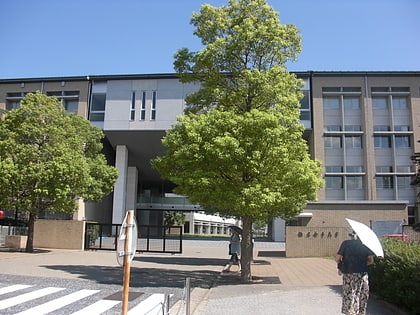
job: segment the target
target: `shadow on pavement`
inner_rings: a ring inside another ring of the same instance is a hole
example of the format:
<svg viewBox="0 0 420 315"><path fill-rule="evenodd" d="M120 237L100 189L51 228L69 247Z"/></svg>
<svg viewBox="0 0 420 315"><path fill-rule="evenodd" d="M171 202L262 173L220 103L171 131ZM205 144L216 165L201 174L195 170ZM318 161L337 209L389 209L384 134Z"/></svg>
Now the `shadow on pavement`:
<svg viewBox="0 0 420 315"><path fill-rule="evenodd" d="M367 306L367 310L366 314L369 315L386 315L407 314L405 309L404 310L383 300L372 293L370 293L370 295ZM342 295L342 286L340 285L332 285L327 287L329 287L329 288L340 295Z"/></svg>
<svg viewBox="0 0 420 315"><path fill-rule="evenodd" d="M192 287L210 288L219 274L219 272L206 270L180 270L156 268L145 268L131 267L130 276L130 287L172 287L183 288L185 285L185 279L190 277L190 283ZM102 284L112 284L121 285L123 281L123 267L117 267L94 265L84 266L86 265L59 265L49 266L47 265L42 267L49 269L62 271L73 274L79 275L80 279L90 280Z"/></svg>
<svg viewBox="0 0 420 315"><path fill-rule="evenodd" d="M212 258L205 258L183 257L178 257L174 256L166 257L154 257L138 256L133 258L134 261L153 263L161 264L166 265L182 265L201 266L206 265L215 266L219 266L223 267L228 261L228 259Z"/></svg>
<svg viewBox="0 0 420 315"><path fill-rule="evenodd" d="M45 249L33 249L33 252L26 252L26 249L24 248L14 248L4 247L0 247L0 252L7 252L18 253L33 254L48 253L52 251Z"/></svg>

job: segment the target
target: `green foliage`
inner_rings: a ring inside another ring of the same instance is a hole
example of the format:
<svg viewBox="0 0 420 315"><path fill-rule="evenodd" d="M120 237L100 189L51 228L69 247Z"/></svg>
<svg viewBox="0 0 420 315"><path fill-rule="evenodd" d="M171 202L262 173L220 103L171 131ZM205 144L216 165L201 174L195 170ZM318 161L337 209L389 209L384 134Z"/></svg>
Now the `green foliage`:
<svg viewBox="0 0 420 315"><path fill-rule="evenodd" d="M295 25L281 25L278 13L264 0L230 0L228 6L214 7L207 4L202 6L199 12L193 13L191 23L195 28L194 34L198 36L204 46L202 50L194 52L182 47L175 55L174 68L179 73L182 82L200 83L200 89L186 97L186 116L179 118L178 124L164 138L163 143L167 149L165 156L155 159L152 163L162 176L177 184L176 192L187 196L190 200L224 216L242 218L242 279L251 280L250 264L252 257L252 222L267 221L276 216L287 218L294 216L306 205L307 200L315 199L317 190L323 185L320 175L320 163L309 158L307 145L302 138L304 129L299 120L302 81L286 70L286 62L295 60L301 49L301 38Z"/></svg>
<svg viewBox="0 0 420 315"><path fill-rule="evenodd" d="M172 226L177 225L182 226L185 222L185 216L184 212L178 211L165 211L164 216L164 221L166 226Z"/></svg>
<svg viewBox="0 0 420 315"><path fill-rule="evenodd" d="M174 192L187 195L193 203L199 203L205 207L216 209L222 215L241 217L245 215L253 219L266 221L275 216L290 217L301 211L307 201L315 198L315 192L322 184L319 174L320 170L319 163L310 159L305 143L301 135L303 127L299 124L284 125L282 115L274 111L263 111L255 110L239 115L229 111L214 110L208 113L198 115L190 114L179 118L180 123L168 132L163 141L168 150L165 156L154 159L153 164L163 176L178 184Z"/></svg>
<svg viewBox="0 0 420 315"><path fill-rule="evenodd" d="M382 242L384 249L384 254L385 258L376 260L374 265L370 267L370 286L372 291L383 298L387 301L396 305L405 307L417 313L420 312L420 307L418 300L420 293L420 245L416 243L407 243L399 240L387 239L383 239Z"/></svg>
<svg viewBox="0 0 420 315"><path fill-rule="evenodd" d="M191 22L195 28L194 34L201 38L202 43L205 47L201 51L192 52L185 48L180 49L175 55L174 68L181 76L182 82L201 82L200 90L187 96L188 111L199 112L208 110L216 104L220 108L242 112L257 109L267 109L276 104L286 103L290 106L298 107L300 95L298 87L302 84L294 75L287 72L285 65L287 61L296 60L298 54L301 50L301 40L298 29L293 25L285 25L280 23L278 13L264 0L230 0L228 6L214 7L207 4L202 6L200 12L195 12L192 17Z"/></svg>
<svg viewBox="0 0 420 315"><path fill-rule="evenodd" d="M59 101L55 98L50 98L40 93L34 94L30 93L23 100L19 108L8 112L0 123L0 207L25 211L30 214L30 221L29 228L41 209L51 212L73 213L76 208L76 198L82 198L95 201L110 193L117 178L117 171L114 167L108 166L104 157L101 152L103 134L101 130L82 117L72 114L68 115Z"/></svg>

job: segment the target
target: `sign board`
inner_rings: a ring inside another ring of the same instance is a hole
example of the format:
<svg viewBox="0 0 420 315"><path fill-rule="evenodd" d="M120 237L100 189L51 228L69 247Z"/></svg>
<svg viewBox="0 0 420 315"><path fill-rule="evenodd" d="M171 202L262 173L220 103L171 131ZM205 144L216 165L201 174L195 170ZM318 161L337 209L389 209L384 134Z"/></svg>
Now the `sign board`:
<svg viewBox="0 0 420 315"><path fill-rule="evenodd" d="M130 217L130 223L129 220L129 215L128 217L129 212L127 212L121 227L119 235L117 242L116 257L117 255L117 261L122 267L124 264L124 257L129 255L129 261L131 262L136 252L137 246L137 237L138 233L136 221L134 215ZM126 240L130 243L126 245ZM126 253L126 247L128 250Z"/></svg>

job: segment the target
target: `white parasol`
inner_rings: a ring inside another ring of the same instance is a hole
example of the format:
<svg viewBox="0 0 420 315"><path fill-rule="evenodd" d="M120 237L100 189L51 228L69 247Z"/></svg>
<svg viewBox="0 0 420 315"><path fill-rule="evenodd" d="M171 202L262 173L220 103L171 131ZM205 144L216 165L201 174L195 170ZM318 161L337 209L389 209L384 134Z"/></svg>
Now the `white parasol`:
<svg viewBox="0 0 420 315"><path fill-rule="evenodd" d="M346 218L347 222L348 222L363 244L371 250L376 256L380 257L384 257L384 254L382 246L375 232L366 225L360 222L356 221Z"/></svg>

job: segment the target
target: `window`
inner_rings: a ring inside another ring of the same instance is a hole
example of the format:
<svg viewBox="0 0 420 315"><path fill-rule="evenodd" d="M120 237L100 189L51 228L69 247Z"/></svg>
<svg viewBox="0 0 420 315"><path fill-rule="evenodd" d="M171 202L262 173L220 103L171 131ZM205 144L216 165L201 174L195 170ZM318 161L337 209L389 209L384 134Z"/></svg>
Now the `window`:
<svg viewBox="0 0 420 315"><path fill-rule="evenodd" d="M363 166L346 166L346 172L351 173L362 173L363 171Z"/></svg>
<svg viewBox="0 0 420 315"><path fill-rule="evenodd" d="M337 93L341 92L341 88L339 87L323 87L322 90L323 93L327 93L330 92Z"/></svg>
<svg viewBox="0 0 420 315"><path fill-rule="evenodd" d="M393 172L393 167L391 166L376 166L376 172L379 173L389 173Z"/></svg>
<svg viewBox="0 0 420 315"><path fill-rule="evenodd" d="M363 189L363 180L362 176L347 176L346 179L346 184L348 189Z"/></svg>
<svg viewBox="0 0 420 315"><path fill-rule="evenodd" d="M359 109L360 107L359 101L359 97L349 96L344 96L343 98L344 108L347 109Z"/></svg>
<svg viewBox="0 0 420 315"><path fill-rule="evenodd" d="M375 148L389 148L391 147L391 143L390 138L389 136L374 136L374 144Z"/></svg>
<svg viewBox="0 0 420 315"><path fill-rule="evenodd" d="M341 126L339 125L326 125L328 126L324 126L324 130L327 131L341 131Z"/></svg>
<svg viewBox="0 0 420 315"><path fill-rule="evenodd" d="M395 136L395 147L398 148L410 148L411 146L410 140L410 136Z"/></svg>
<svg viewBox="0 0 420 315"><path fill-rule="evenodd" d="M345 136L345 142L346 148L362 148L362 140L361 136Z"/></svg>
<svg viewBox="0 0 420 315"><path fill-rule="evenodd" d="M65 109L68 113L77 113L78 111L79 95L79 91L49 91L45 94L50 97L54 96L60 101Z"/></svg>
<svg viewBox="0 0 420 315"><path fill-rule="evenodd" d="M304 90L303 92L302 90L303 95L304 95L300 102L301 104L301 109L304 109L309 110L310 108L310 101L309 92L308 90Z"/></svg>
<svg viewBox="0 0 420 315"><path fill-rule="evenodd" d="M146 114L146 91L143 91L142 94L141 106L140 113L140 120L145 120Z"/></svg>
<svg viewBox="0 0 420 315"><path fill-rule="evenodd" d="M403 96L392 96L392 105L394 109L407 109L407 97Z"/></svg>
<svg viewBox="0 0 420 315"><path fill-rule="evenodd" d="M341 141L341 137L339 136L326 136L324 139L324 144L325 148L341 148L342 146Z"/></svg>
<svg viewBox="0 0 420 315"><path fill-rule="evenodd" d="M105 109L106 98L106 94L104 93L93 93L92 96L90 112L89 119L91 121L104 121Z"/></svg>
<svg viewBox="0 0 420 315"><path fill-rule="evenodd" d="M389 90L389 88L387 87L372 87L371 90L372 93L387 93Z"/></svg>
<svg viewBox="0 0 420 315"><path fill-rule="evenodd" d="M377 125L375 126L374 127L374 131L381 132L381 131L384 132L390 131L390 127L386 125Z"/></svg>
<svg viewBox="0 0 420 315"><path fill-rule="evenodd" d="M340 98L338 97L324 97L323 100L323 104L324 110L329 109L339 109L340 107Z"/></svg>
<svg viewBox="0 0 420 315"><path fill-rule="evenodd" d="M343 167L341 166L326 166L325 169L326 169L326 173L342 173Z"/></svg>
<svg viewBox="0 0 420 315"><path fill-rule="evenodd" d="M343 187L343 180L342 176L325 176L325 179L326 189L342 189Z"/></svg>
<svg viewBox="0 0 420 315"><path fill-rule="evenodd" d="M63 105L68 113L77 113L78 111L78 100L63 100Z"/></svg>
<svg viewBox="0 0 420 315"><path fill-rule="evenodd" d="M407 125L398 125L394 126L394 131L410 131L410 127Z"/></svg>
<svg viewBox="0 0 420 315"><path fill-rule="evenodd" d="M391 87L391 92L402 92L409 93L410 91L409 87Z"/></svg>
<svg viewBox="0 0 420 315"><path fill-rule="evenodd" d="M372 97L372 108L375 110L383 110L387 109L387 97L385 96L374 96L376 97Z"/></svg>
<svg viewBox="0 0 420 315"><path fill-rule="evenodd" d="M400 173L408 173L412 172L412 167L410 166L396 166L396 171Z"/></svg>
<svg viewBox="0 0 420 315"><path fill-rule="evenodd" d="M344 131L361 131L361 126L359 125L345 125L344 127Z"/></svg>
<svg viewBox="0 0 420 315"><path fill-rule="evenodd" d="M305 110L301 110L300 113L300 120L307 120L307 121L311 119L310 111Z"/></svg>
<svg viewBox="0 0 420 315"><path fill-rule="evenodd" d="M397 176L397 186L399 189L403 189L410 188L411 186L411 177L409 176Z"/></svg>
<svg viewBox="0 0 420 315"><path fill-rule="evenodd" d="M152 99L151 110L151 114L150 119L152 120L156 120L156 91L153 91L152 94Z"/></svg>
<svg viewBox="0 0 420 315"><path fill-rule="evenodd" d="M131 101L130 116L130 120L133 121L135 120L135 111L136 107L135 106L136 94L133 90L131 97Z"/></svg>
<svg viewBox="0 0 420 315"><path fill-rule="evenodd" d="M6 94L6 110L11 110L19 108L21 100L24 98L25 94L22 92L10 92Z"/></svg>
<svg viewBox="0 0 420 315"><path fill-rule="evenodd" d="M391 176L376 176L376 187L379 189L392 189L393 187L393 177Z"/></svg>

